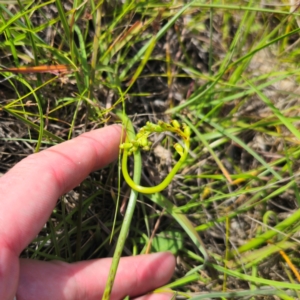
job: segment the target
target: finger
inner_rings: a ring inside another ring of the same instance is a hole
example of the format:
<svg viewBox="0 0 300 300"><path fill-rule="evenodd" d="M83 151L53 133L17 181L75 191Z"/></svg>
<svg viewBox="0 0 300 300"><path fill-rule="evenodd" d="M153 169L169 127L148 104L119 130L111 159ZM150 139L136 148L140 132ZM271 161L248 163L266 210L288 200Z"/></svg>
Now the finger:
<svg viewBox="0 0 300 300"><path fill-rule="evenodd" d="M105 286L111 262L111 259L103 259L99 260L87 261L73 264L69 264L61 262L47 262L27 260L20 260L20 278L17 296L17 300L30 300L37 299L50 300L54 299L67 300L86 299L88 300L101 299ZM173 255L169 253L158 253L156 254L122 258L120 262L112 293L110 299L122 299L127 295L134 297L144 294L168 282L173 274L175 264L175 260ZM167 299L166 295L152 294L150 300Z"/></svg>
<svg viewBox="0 0 300 300"><path fill-rule="evenodd" d="M0 185L1 204L0 219L0 247L4 244L14 252L19 254L37 234L45 223L54 207L58 198L63 194L76 186L93 170L103 167L117 158L118 154L121 135L121 127L117 126L109 126L105 128L86 133L74 139L25 158L0 179Z"/></svg>

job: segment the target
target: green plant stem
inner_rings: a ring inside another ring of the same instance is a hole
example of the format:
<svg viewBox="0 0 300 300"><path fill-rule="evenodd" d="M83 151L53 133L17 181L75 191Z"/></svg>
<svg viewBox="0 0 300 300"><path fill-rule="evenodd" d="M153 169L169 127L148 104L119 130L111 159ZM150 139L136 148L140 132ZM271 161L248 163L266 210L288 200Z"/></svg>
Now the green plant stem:
<svg viewBox="0 0 300 300"><path fill-rule="evenodd" d="M134 140L128 135L125 142L119 147L124 150L122 161L122 171L124 178L130 187L135 190L142 193L147 194L152 194L160 192L168 186L187 158L190 146L190 137L191 131L189 127L185 124L180 125L177 120L172 120L170 124L162 121L158 121L158 124L154 124L148 121L145 126L141 128L139 133L136 136ZM145 150L149 150L152 143L148 141L148 136L154 132L158 133L165 132L172 132L176 134L181 137L184 142L184 148L178 143L174 144L174 148L180 156L180 158L171 171L161 183L155 186L151 187L145 187L138 184L134 182L129 175L127 165L128 155L136 152L140 148Z"/></svg>
<svg viewBox="0 0 300 300"><path fill-rule="evenodd" d="M132 189L131 191L127 207L122 226L114 254L106 285L102 299L105 300L109 300L111 293L117 269L128 233L133 214L135 208L138 192ZM140 152L138 149L134 154L134 173L133 178L134 182L138 185L141 177L142 163ZM127 116L123 112L117 111L117 116L121 119L123 123L126 127L126 134L127 138L131 139L135 139L135 135L133 126L131 122Z"/></svg>
<svg viewBox="0 0 300 300"><path fill-rule="evenodd" d="M176 164L171 171L161 183L155 186L151 187L146 187L136 184L134 180L132 180L128 172L127 164L128 156L128 150L124 148L124 151L122 159L122 172L125 180L130 187L135 190L141 193L148 194L157 193L161 191L167 187L171 182L172 180L183 164L187 157L190 146L190 140L189 138L185 140L184 151L179 160ZM128 137L127 140L129 140Z"/></svg>

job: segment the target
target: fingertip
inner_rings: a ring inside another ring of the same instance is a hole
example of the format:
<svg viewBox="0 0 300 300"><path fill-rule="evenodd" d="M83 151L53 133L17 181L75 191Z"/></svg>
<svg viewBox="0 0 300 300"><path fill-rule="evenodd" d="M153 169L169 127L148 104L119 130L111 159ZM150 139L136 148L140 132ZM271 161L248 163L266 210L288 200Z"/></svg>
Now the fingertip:
<svg viewBox="0 0 300 300"><path fill-rule="evenodd" d="M124 297L129 294L132 297L138 297L154 290L168 283L173 275L175 268L175 258L171 252L160 252L158 253L148 254L131 257L122 258L120 262L112 293L112 298L115 299ZM124 281L125 277L129 280ZM146 296L150 297L151 293Z"/></svg>
<svg viewBox="0 0 300 300"><path fill-rule="evenodd" d="M151 291L169 282L174 272L175 268L175 258L171 252L160 252L146 255L142 255L144 261L144 265L136 269L136 276L140 285L140 289L136 288L136 294L132 294L131 296L135 296L140 295L148 291Z"/></svg>
<svg viewBox="0 0 300 300"><path fill-rule="evenodd" d="M167 271L172 271L171 275L171 277L174 271L175 267L176 260L175 262L175 256L170 252L159 252L157 253L150 254L152 257L153 262L158 265L160 269L163 269Z"/></svg>

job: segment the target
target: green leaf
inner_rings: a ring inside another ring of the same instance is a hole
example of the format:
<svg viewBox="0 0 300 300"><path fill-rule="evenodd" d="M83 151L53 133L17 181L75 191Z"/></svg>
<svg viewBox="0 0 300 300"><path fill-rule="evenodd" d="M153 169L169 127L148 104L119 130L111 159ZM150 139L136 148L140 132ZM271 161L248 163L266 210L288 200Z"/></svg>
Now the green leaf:
<svg viewBox="0 0 300 300"><path fill-rule="evenodd" d="M179 250L183 249L183 243L184 237L182 232L174 230L169 230L171 231L165 231L161 232L153 238L151 248L152 252L156 252L169 251L173 253L173 254L177 254Z"/></svg>

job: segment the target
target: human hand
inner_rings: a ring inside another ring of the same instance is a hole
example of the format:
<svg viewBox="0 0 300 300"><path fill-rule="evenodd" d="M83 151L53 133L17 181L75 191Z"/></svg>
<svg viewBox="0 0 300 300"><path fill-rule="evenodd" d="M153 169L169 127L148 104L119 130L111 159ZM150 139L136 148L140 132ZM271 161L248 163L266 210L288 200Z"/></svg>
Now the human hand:
<svg viewBox="0 0 300 300"><path fill-rule="evenodd" d="M0 179L0 202L1 206L0 215L0 300L12 300L16 294L17 300L41 299L46 300L101 299L105 286L111 262L111 258L79 262L72 264L56 261L46 262L19 258L20 253L34 238L45 224L56 204L58 198L79 184L89 173L106 165L116 159L118 155L121 132L121 127L115 125L86 133L74 139L27 157L15 166ZM154 300L171 299L171 294L144 294L164 284L170 279L174 270L175 262L174 257L169 253L156 254L122 258L120 262L112 294L110 299L121 299L127 295L141 299Z"/></svg>

